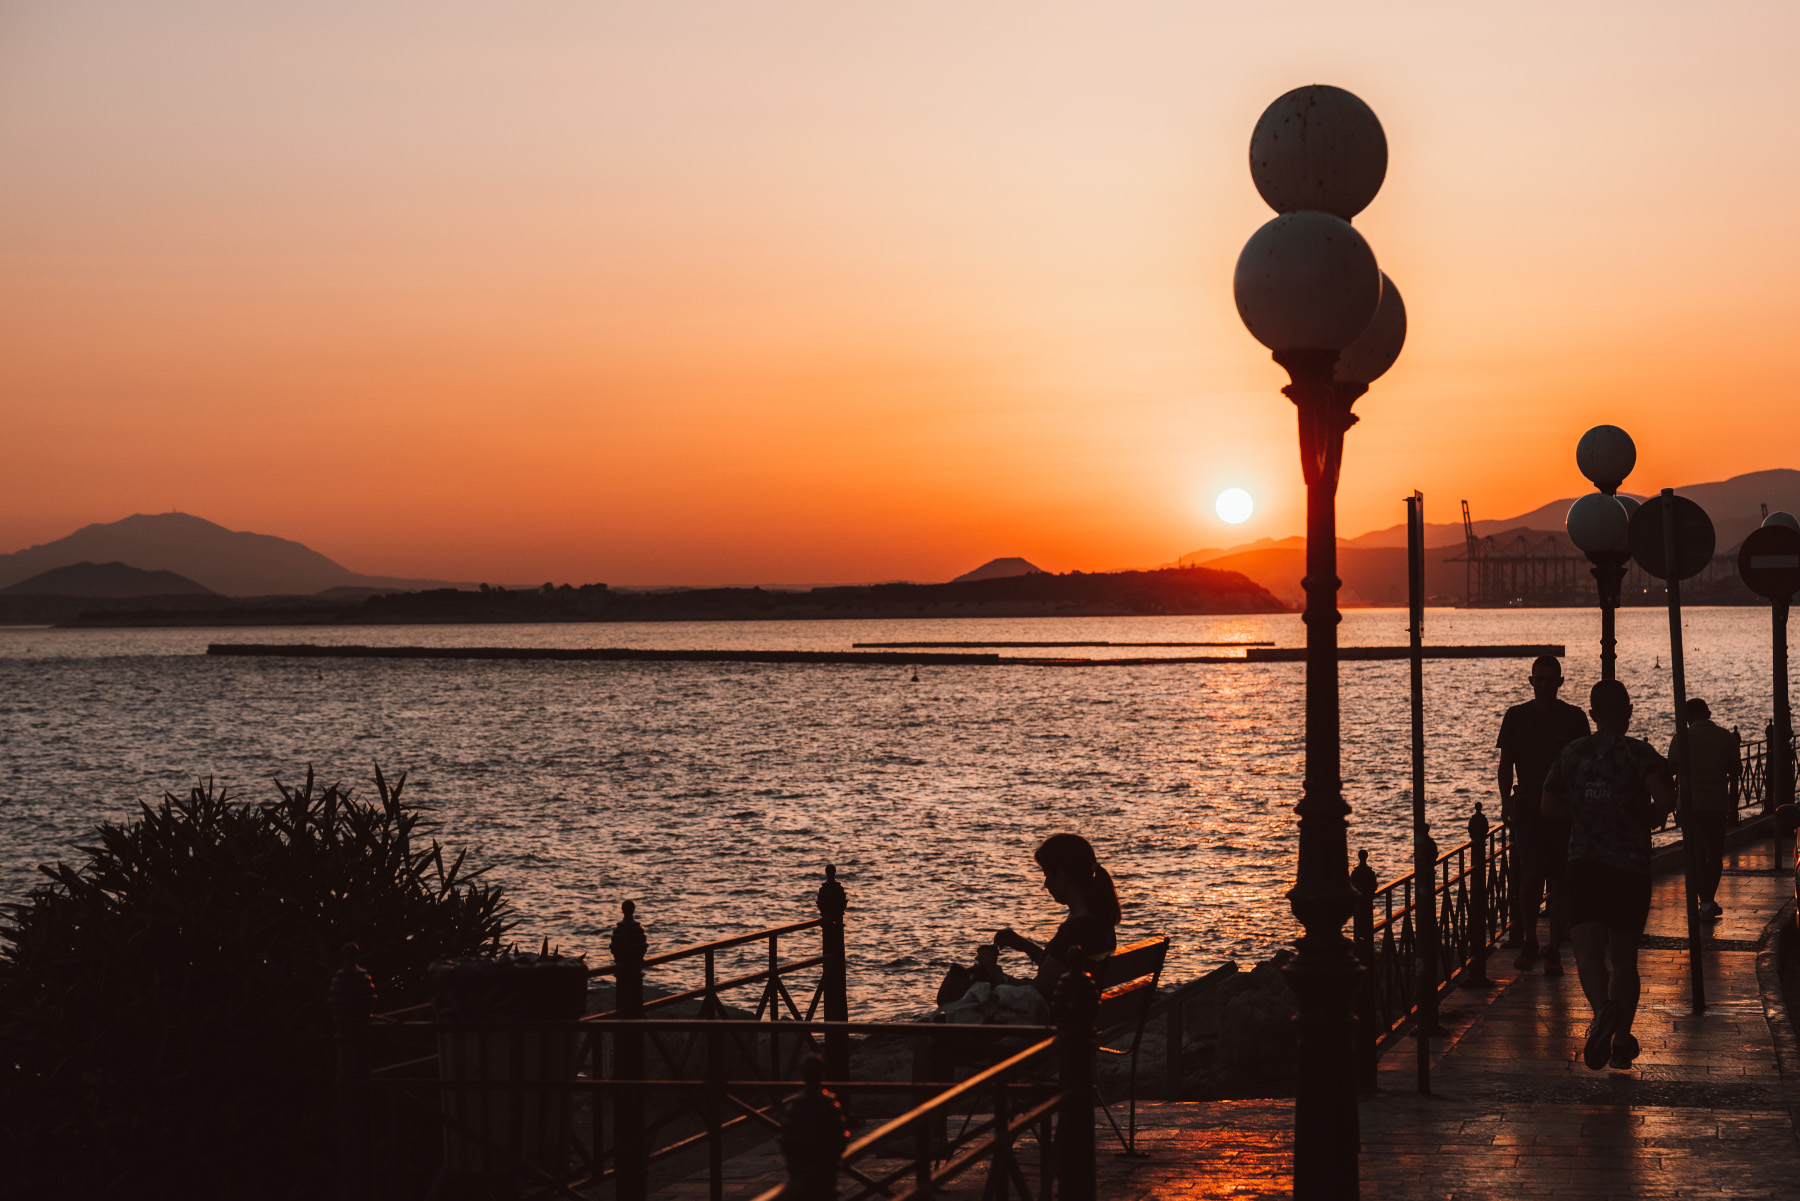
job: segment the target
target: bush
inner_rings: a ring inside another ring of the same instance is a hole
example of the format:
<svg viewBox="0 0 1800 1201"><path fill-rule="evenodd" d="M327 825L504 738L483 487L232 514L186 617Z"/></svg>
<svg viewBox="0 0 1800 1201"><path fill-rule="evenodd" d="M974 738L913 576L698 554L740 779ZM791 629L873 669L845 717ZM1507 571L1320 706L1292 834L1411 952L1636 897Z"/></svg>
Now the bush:
<svg viewBox="0 0 1800 1201"><path fill-rule="evenodd" d="M448 866L437 843L412 844L421 813L401 801L404 777L391 786L376 768L378 804L361 802L341 786L278 787L280 799L262 805L241 804L207 782L182 799L169 795L128 824L102 824L79 869L58 863L0 928L0 1160L20 1195L235 1197L323 1195L330 1189L333 1147L330 1028L324 1000L344 942L357 942L384 1009L427 1000L426 968L434 959L492 951L509 924L501 890L464 871L460 853Z"/></svg>

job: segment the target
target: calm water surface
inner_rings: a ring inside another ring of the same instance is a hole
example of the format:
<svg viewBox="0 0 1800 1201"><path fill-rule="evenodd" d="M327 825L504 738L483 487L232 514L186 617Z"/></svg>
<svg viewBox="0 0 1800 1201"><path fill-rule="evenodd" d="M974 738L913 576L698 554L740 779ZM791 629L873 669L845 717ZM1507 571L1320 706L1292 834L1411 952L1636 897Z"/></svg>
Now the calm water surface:
<svg viewBox="0 0 1800 1201"><path fill-rule="evenodd" d="M204 657L209 641L548 646L847 649L852 642L914 640L1305 641L1298 616L106 631L0 630L0 900L17 899L33 883L35 863L68 857L90 828L210 775L248 799L274 796L271 777L367 780L372 763L408 776L408 795L434 807L435 836L491 867L516 904L521 943L542 937L600 959L621 899L636 899L655 950L812 915L810 897L824 862L836 862L851 896L850 939L856 1012L881 1017L925 1005L944 962L1003 924L1046 935L1057 917L1029 857L1044 834L1070 828L1091 837L1120 882L1127 934L1170 932L1173 979L1195 975L1226 958L1259 958L1297 933L1282 894L1291 885L1303 761L1301 664L920 668L789 665L278 660ZM1353 849L1365 847L1384 881L1404 871L1411 825L1407 667L1400 662L1343 665L1345 771ZM1500 711L1529 695L1523 659L1427 662L1428 811L1441 844L1460 841L1474 801L1492 802ZM1694 609L1685 617L1689 689L1751 738L1770 712L1767 609ZM1598 617L1591 611L1431 611L1430 643L1566 643L1567 698L1582 704L1597 670ZM1669 735L1668 622L1660 610L1620 612L1621 675L1638 703L1636 731L1665 746ZM1404 644L1404 611L1347 611L1344 644Z"/></svg>

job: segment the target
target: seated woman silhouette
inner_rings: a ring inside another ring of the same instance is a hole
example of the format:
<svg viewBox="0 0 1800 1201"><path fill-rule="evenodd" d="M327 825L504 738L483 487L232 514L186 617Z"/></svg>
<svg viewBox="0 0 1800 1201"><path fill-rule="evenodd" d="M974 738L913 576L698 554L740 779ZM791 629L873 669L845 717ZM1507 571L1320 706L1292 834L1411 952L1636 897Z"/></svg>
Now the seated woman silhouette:
<svg viewBox="0 0 1800 1201"><path fill-rule="evenodd" d="M956 1021L1006 1021L1027 1023L1042 1020L1058 980L1071 968L1087 968L1116 949L1116 928L1122 912L1110 873L1098 863L1092 845L1080 835L1062 833L1050 836L1033 856L1044 873L1044 886L1054 900L1068 907L1068 915L1048 942L1041 945L1008 927L994 934L991 947L981 947L975 969L953 969L940 994L940 1005ZM1000 950L1019 951L1036 966L1035 976L1026 982L999 968L996 957Z"/></svg>

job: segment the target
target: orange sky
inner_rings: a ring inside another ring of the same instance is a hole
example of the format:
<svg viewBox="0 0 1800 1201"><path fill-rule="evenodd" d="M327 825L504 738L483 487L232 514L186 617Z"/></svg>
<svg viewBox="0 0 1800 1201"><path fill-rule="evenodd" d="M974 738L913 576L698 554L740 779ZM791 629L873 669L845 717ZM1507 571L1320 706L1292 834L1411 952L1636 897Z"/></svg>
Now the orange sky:
<svg viewBox="0 0 1800 1201"><path fill-rule="evenodd" d="M1303 495L1284 376L1239 324L1229 292L1232 262L1267 213L1244 165L1249 132L1264 104L1301 82L1333 82L1359 93L1383 119L1392 151L1387 186L1357 223L1407 298L1412 334L1400 363L1359 405L1340 492L1341 533L1395 524L1413 487L1440 521L1466 496L1479 516L1504 517L1580 490L1573 441L1600 420L1631 429L1641 449L1635 491L1790 465L1800 243L1794 223L1800 10L1791 4L1093 3L550 3L0 3L0 552L57 538L85 523L179 508L231 527L295 537L360 572L515 582L699 583L939 579L1013 553L1054 571L1156 565L1193 549L1299 532ZM1234 485L1258 500L1249 524L1224 527L1210 502Z"/></svg>

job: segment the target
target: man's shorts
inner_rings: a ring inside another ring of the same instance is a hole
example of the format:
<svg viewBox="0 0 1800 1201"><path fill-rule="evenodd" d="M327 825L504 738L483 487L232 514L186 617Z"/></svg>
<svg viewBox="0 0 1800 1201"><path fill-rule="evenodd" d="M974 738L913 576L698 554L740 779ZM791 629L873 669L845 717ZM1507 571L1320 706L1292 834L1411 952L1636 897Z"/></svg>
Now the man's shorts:
<svg viewBox="0 0 1800 1201"><path fill-rule="evenodd" d="M1601 921L1611 930L1641 934L1646 924L1651 900L1651 878L1649 874L1630 871L1592 859L1570 859L1567 865L1565 880L1565 901L1567 920L1570 927L1589 922Z"/></svg>

